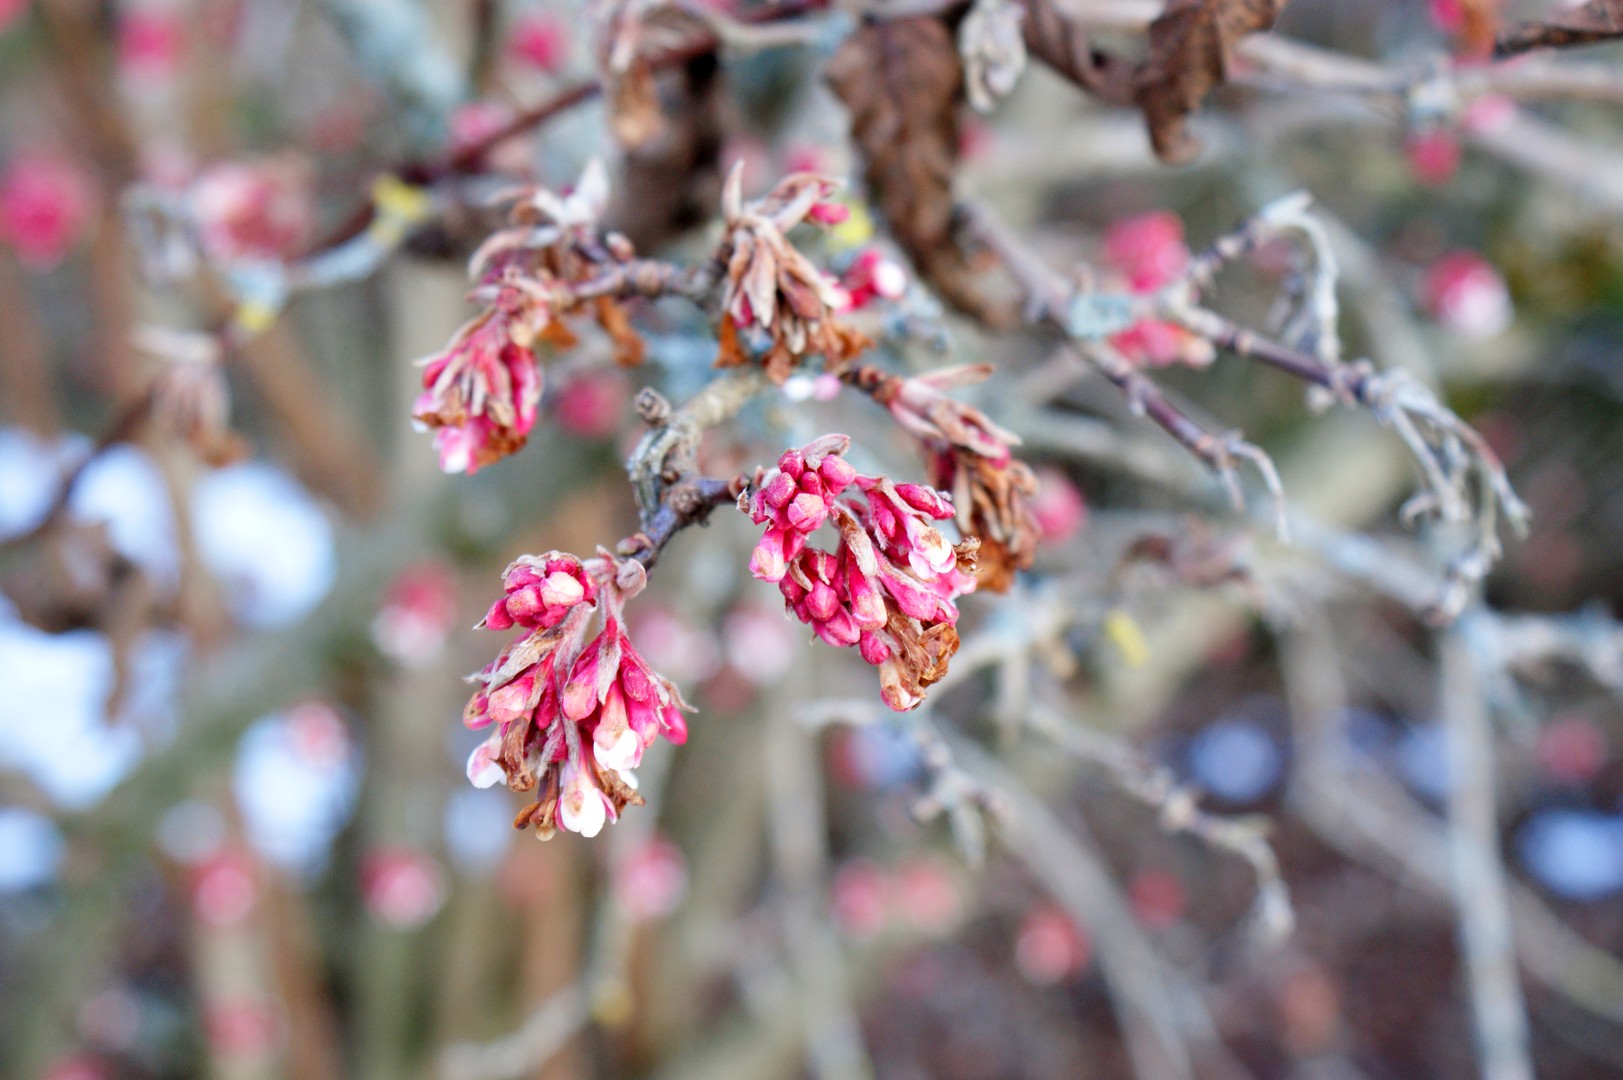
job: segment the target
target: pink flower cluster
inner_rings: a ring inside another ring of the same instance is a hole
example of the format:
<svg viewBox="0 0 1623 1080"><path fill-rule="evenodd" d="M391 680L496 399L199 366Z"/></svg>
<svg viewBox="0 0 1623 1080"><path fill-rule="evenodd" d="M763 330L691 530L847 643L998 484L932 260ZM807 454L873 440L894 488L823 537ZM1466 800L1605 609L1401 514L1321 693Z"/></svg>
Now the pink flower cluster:
<svg viewBox="0 0 1623 1080"><path fill-rule="evenodd" d="M494 629L523 628L531 632L509 644L473 681L480 686L463 714L472 729L495 728L468 760L468 777L476 786L487 787L503 779L514 790L538 789L539 798L518 815L516 826L533 825L544 839L559 827L593 837L628 805L640 803L632 771L658 735L680 745L686 738L685 704L675 686L652 670L625 635L622 605L645 581L640 564L603 557L585 562L565 552L520 558L504 574L504 597L495 603L481 626ZM588 641L588 630L600 614L601 630Z"/></svg>
<svg viewBox="0 0 1623 1080"><path fill-rule="evenodd" d="M444 351L426 361L422 391L413 407L413 418L420 423L436 429L435 444L443 471L472 473L522 448L535 422L542 390L541 368L533 352L534 341L550 320L548 301L533 282L516 278L496 283L493 306L458 331Z"/></svg>
<svg viewBox="0 0 1623 1080"><path fill-rule="evenodd" d="M932 523L954 517L953 505L933 488L860 474L843 457L849 438L831 434L780 456L777 474L756 489L746 508L754 522L768 525L750 560L750 571L759 579L779 584L788 609L829 644L838 647L856 646L864 660L880 669L882 696L892 708L902 712L921 703L926 687L940 678L957 646L955 597L973 590L973 541L954 547ZM838 539L834 552L810 546L810 536L829 520L837 527ZM865 497L861 503L839 497L853 487Z"/></svg>
<svg viewBox="0 0 1623 1080"><path fill-rule="evenodd" d="M553 553L545 557L525 556L513 563L503 575L504 595L493 604L480 627L500 631L518 626L530 630L548 630L558 625L577 604L595 602L597 587L581 561L572 555Z"/></svg>
<svg viewBox="0 0 1623 1080"><path fill-rule="evenodd" d="M1122 280L1129 292L1136 294L1152 293L1174 282L1187 271L1191 252L1185 243L1182 219L1165 211L1134 216L1115 223L1106 232L1104 240L1104 262ZM1147 319L1111 337L1111 344L1129 359L1137 363L1160 367L1180 363L1203 367L1215 357L1210 343L1173 323Z"/></svg>

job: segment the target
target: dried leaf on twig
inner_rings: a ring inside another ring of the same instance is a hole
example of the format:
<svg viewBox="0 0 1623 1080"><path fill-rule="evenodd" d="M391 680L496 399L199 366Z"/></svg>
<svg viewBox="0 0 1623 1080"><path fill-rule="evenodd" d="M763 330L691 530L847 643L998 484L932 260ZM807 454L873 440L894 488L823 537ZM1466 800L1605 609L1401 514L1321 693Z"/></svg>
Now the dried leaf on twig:
<svg viewBox="0 0 1623 1080"><path fill-rule="evenodd" d="M1505 57L1540 48L1564 48L1599 42L1623 37L1623 0L1591 0L1582 6L1556 18L1540 21L1519 23L1498 37L1494 50L1496 56Z"/></svg>
<svg viewBox="0 0 1623 1080"><path fill-rule="evenodd" d="M726 140L723 113L725 80L717 52L709 51L686 61L666 85L670 103L660 136L626 153L613 224L640 251L652 250L685 231L708 220L720 196L724 174L721 151Z"/></svg>
<svg viewBox="0 0 1623 1080"><path fill-rule="evenodd" d="M908 255L921 277L958 310L995 326L1011 325L1016 319L1013 306L987 296L979 280L980 273L954 233L953 181L958 159L963 72L959 52L951 30L937 17L918 16L863 26L846 38L827 67L827 81L851 113L853 139L865 157L867 183L894 239Z"/></svg>
<svg viewBox="0 0 1623 1080"><path fill-rule="evenodd" d="M1151 141L1158 157L1170 163L1186 163L1198 153L1199 144L1187 131L1186 120L1210 91L1226 81L1229 58L1235 45L1246 35L1271 28L1288 0L1170 0L1164 12L1150 25L1150 56L1134 75L1135 96L1148 124Z"/></svg>
<svg viewBox="0 0 1623 1080"><path fill-rule="evenodd" d="M1023 0L1026 14L1022 28L1027 51L1058 74L1093 94L1119 106L1133 104L1130 65L1094 49L1085 30L1063 14L1052 0Z"/></svg>

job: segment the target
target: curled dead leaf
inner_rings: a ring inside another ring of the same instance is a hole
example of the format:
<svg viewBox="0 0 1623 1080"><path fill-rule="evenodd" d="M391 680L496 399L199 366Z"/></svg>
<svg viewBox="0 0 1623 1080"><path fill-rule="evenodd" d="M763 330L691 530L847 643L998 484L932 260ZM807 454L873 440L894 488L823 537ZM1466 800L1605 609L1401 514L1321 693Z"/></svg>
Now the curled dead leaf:
<svg viewBox="0 0 1623 1080"><path fill-rule="evenodd" d="M1500 35L1495 43L1494 54L1501 58L1536 49L1573 47L1623 37L1623 0L1591 0L1585 4L1556 18L1517 24Z"/></svg>
<svg viewBox="0 0 1623 1080"><path fill-rule="evenodd" d="M960 112L964 89L962 62L953 34L939 17L915 15L866 25L847 36L825 70L828 83L850 112L853 138L864 158L866 182L890 232L923 279L955 309L995 326L1013 325L1018 315L1013 305L988 295L978 266L955 234L953 183L959 158Z"/></svg>
<svg viewBox="0 0 1623 1080"><path fill-rule="evenodd" d="M1150 55L1133 76L1134 96L1144 114L1155 154L1168 163L1186 163L1199 152L1199 144L1187 130L1186 119L1210 92L1227 80L1229 58L1238 42L1251 33L1271 28L1286 4L1286 0L1170 0L1165 10L1149 27Z"/></svg>

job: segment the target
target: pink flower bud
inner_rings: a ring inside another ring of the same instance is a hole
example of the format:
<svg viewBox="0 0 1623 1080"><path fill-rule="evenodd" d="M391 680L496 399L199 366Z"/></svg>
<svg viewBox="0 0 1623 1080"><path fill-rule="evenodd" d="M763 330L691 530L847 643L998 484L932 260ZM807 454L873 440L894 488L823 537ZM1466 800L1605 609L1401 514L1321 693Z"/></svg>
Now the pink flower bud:
<svg viewBox="0 0 1623 1080"><path fill-rule="evenodd" d="M843 457L832 455L823 459L819 466L819 473L825 485L826 491L831 495L838 495L854 481L857 475L856 470Z"/></svg>
<svg viewBox="0 0 1623 1080"><path fill-rule="evenodd" d="M674 745L682 745L687 740L688 728L685 716L677 706L673 704L664 709L660 715L660 731L668 741Z"/></svg>
<svg viewBox="0 0 1623 1080"><path fill-rule="evenodd" d="M628 771L635 768L640 762L643 750L643 745L637 734L627 726L604 742L602 738L596 738L594 753L599 765L621 771ZM599 733L609 730L606 726L600 724Z"/></svg>
<svg viewBox="0 0 1623 1080"><path fill-rule="evenodd" d="M772 477L761 491L761 498L769 506L775 508L785 507L795 496L799 490L793 478L785 472L780 472ZM757 520L765 520L764 517Z"/></svg>
<svg viewBox="0 0 1623 1080"><path fill-rule="evenodd" d="M491 787L505 779L504 772L496 760L500 747L500 736L497 734L476 746L467 761L466 774L471 784L482 789Z"/></svg>
<svg viewBox="0 0 1623 1080"><path fill-rule="evenodd" d="M805 598L805 606L811 617L819 621L825 621L833 617L839 609L839 599L834 589L825 583L817 582Z"/></svg>
<svg viewBox="0 0 1623 1080"><path fill-rule="evenodd" d="M813 623L814 630L822 640L834 647L841 648L857 644L862 631L848 611L838 610L830 619Z"/></svg>
<svg viewBox="0 0 1623 1080"><path fill-rule="evenodd" d="M585 597L584 583L578 577L563 571L554 571L547 576L539 597L544 604L553 607L569 607L581 602Z"/></svg>
<svg viewBox="0 0 1623 1080"><path fill-rule="evenodd" d="M829 226L840 224L848 220L850 213L850 208L843 204L827 201L814 203L807 215L808 219L818 224Z"/></svg>
<svg viewBox="0 0 1623 1080"><path fill-rule="evenodd" d="M584 770L569 760L561 767L557 814L558 825L589 838L597 835L606 823L615 819L616 813L610 800Z"/></svg>
<svg viewBox="0 0 1623 1080"><path fill-rule="evenodd" d="M786 573L790 556L789 547L803 536L799 533L774 526L769 528L752 553L749 568L753 576L760 580L771 582L781 581Z"/></svg>
<svg viewBox="0 0 1623 1080"><path fill-rule="evenodd" d="M533 668L530 671L490 694L488 701L488 715L493 722L508 723L519 719L528 714L530 707L530 698L536 687L536 672Z"/></svg>
<svg viewBox="0 0 1623 1080"><path fill-rule="evenodd" d="M787 608L822 640L835 647L858 646L863 659L880 667L882 697L895 709L911 708L921 702L923 688L940 677L958 639L949 631L959 616L951 598L974 589L974 577L958 568L959 553L930 522L954 516L953 505L934 488L860 475L842 457L850 442L844 436L827 436L779 458L782 472L749 503L752 520L769 524L750 561L754 575L778 582ZM807 535L832 515L838 528L837 554L808 546ZM786 491L785 476L796 476L797 495L774 506ZM838 499L854 484L865 505Z"/></svg>
<svg viewBox="0 0 1623 1080"><path fill-rule="evenodd" d="M821 526L828 516L828 509L824 499L818 495L807 492L799 495L790 503L786 510L787 521L797 530L803 533L809 533ZM812 478L815 474L808 473L805 478Z"/></svg>

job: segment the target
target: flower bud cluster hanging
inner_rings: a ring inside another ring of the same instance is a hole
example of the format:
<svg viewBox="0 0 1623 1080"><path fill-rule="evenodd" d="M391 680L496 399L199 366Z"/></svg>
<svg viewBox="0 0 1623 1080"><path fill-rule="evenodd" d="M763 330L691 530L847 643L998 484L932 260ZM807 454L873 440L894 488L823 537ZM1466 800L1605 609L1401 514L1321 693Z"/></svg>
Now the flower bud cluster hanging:
<svg viewBox="0 0 1623 1080"><path fill-rule="evenodd" d="M754 577L779 584L788 609L831 646L856 646L864 660L879 668L882 697L893 710L909 710L922 702L927 688L942 677L958 646L956 598L975 588L975 538L953 546L932 523L954 517L952 503L933 488L858 473L843 457L850 439L832 434L779 457L778 471L740 504L754 522L768 526L749 563ZM837 534L833 552L810 545L811 537L826 523L833 523ZM840 498L854 488L864 499Z"/></svg>
<svg viewBox="0 0 1623 1080"><path fill-rule="evenodd" d="M472 681L478 686L463 715L469 728L492 730L468 759L468 779L483 788L504 780L513 790L537 792L515 821L517 827L533 826L540 837L549 838L558 827L592 837L629 805L641 804L634 772L647 748L661 735L677 745L686 740L685 711L691 711L675 686L652 670L624 633L623 603L642 589L646 580L642 565L606 554L588 561L557 551L516 560L504 574L504 595L491 608L481 626L497 630L519 628L528 632L507 645Z"/></svg>

